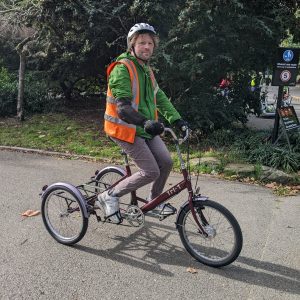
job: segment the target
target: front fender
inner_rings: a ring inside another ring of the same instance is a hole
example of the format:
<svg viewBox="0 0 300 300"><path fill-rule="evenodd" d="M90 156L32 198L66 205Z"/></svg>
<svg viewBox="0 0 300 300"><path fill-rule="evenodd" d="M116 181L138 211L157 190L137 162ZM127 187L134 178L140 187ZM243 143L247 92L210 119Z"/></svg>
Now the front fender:
<svg viewBox="0 0 300 300"><path fill-rule="evenodd" d="M189 202L187 199L187 201L183 203L178 211L178 213L176 219L176 228L178 225L178 220L181 213L188 204L189 206ZM208 199L208 197L200 195L195 195L193 198L193 203L197 202L201 202L209 200Z"/></svg>

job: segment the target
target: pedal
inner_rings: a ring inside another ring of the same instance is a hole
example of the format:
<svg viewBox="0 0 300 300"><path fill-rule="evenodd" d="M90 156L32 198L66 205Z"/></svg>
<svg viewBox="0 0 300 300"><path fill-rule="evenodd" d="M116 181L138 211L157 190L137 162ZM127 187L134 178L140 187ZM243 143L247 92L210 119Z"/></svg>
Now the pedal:
<svg viewBox="0 0 300 300"><path fill-rule="evenodd" d="M103 223L107 223L111 224L118 225L122 224L123 220L123 218L119 218L119 223L117 223L111 222L110 218L111 216L107 217L105 217Z"/></svg>

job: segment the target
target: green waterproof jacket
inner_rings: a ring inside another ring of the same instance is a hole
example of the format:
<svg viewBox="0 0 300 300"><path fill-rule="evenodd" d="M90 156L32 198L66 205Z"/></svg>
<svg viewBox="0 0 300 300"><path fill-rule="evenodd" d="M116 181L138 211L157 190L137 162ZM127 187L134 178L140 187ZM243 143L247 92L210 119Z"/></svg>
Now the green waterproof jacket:
<svg viewBox="0 0 300 300"><path fill-rule="evenodd" d="M140 93L140 101L138 109L138 112L150 120L155 120L155 114L154 91L150 76L149 66L145 65L140 65L136 59L128 52L127 52L120 55L116 60L118 61L125 58L132 60L136 67L139 79ZM124 64L117 64L110 74L108 83L114 97L115 98L132 98L131 82L128 70ZM180 115L165 94L160 88L156 95L156 102L157 109L162 116L171 124L182 117ZM153 137L146 133L142 127L138 126L136 128L136 133L138 136L151 139Z"/></svg>

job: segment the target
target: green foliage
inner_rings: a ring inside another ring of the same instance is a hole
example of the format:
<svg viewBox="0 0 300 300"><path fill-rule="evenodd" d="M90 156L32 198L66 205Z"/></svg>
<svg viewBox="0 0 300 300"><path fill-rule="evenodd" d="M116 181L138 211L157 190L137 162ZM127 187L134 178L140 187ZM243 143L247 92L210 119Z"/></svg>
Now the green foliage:
<svg viewBox="0 0 300 300"><path fill-rule="evenodd" d="M221 129L213 132L204 138L201 139L201 147L204 149L215 149L225 151L226 155L221 158L221 165L218 170L220 171L222 166L229 162L234 162L245 161L255 165L254 175L257 179L262 171L261 166L263 165L289 172L296 172L300 170L300 134L296 132L290 136L290 140L292 147L292 152L285 143L280 144L276 147L268 142L269 132L258 132L247 129L239 128L232 129Z"/></svg>
<svg viewBox="0 0 300 300"><path fill-rule="evenodd" d="M24 122L15 124L11 126L4 124L0 124L0 145L5 145L50 150L69 153L89 155L89 156L103 159L108 157L111 159L119 158L119 148L116 144L109 142L105 136L99 139L99 132L89 124L85 122L82 124L63 114L50 114L44 115L38 114L25 120Z"/></svg>
<svg viewBox="0 0 300 300"><path fill-rule="evenodd" d="M274 147L274 145L267 143L264 138L263 133L256 133L249 131L239 137L234 143L232 147L232 150L239 153L250 163L256 164L260 164L268 166L288 172L294 172L299 171L300 167L300 153L296 147L291 151L285 144L280 147Z"/></svg>
<svg viewBox="0 0 300 300"><path fill-rule="evenodd" d="M262 170L262 165L258 163L257 162L254 166L254 179L256 180L260 180L260 177L261 179L263 168Z"/></svg>
<svg viewBox="0 0 300 300"><path fill-rule="evenodd" d="M59 110L61 104L61 100L57 98L57 91L54 89L49 87L47 81L41 79L41 74L34 72L27 72L25 79L25 87L24 100L25 104L24 106L26 113L30 113L51 112ZM0 116L11 116L16 115L18 88L17 74L9 71L2 66L0 69Z"/></svg>
<svg viewBox="0 0 300 300"><path fill-rule="evenodd" d="M272 167L284 170L288 172L295 172L299 170L300 168L300 153L297 153L284 148L275 148L270 158L270 164Z"/></svg>
<svg viewBox="0 0 300 300"><path fill-rule="evenodd" d="M189 118L191 122L205 131L222 127L226 127L234 121L244 122L248 111L258 112L259 95L249 93L250 74L265 70L271 66L276 53L276 49L280 42L287 34L287 29L293 25L295 20L296 3L289 1L241 1L205 1L187 0L178 7L178 17L169 33L168 39L162 43L163 51L160 61L162 65L161 69L167 70L167 74L161 74L162 81L167 83L166 87L170 95L181 104L180 108L181 114ZM230 76L233 83L232 92L228 99L221 99L213 94L213 88L218 86L220 82L226 75Z"/></svg>
<svg viewBox="0 0 300 300"><path fill-rule="evenodd" d="M16 110L17 90L17 79L16 74L9 73L8 70L3 67L0 67L0 116L11 115L16 114Z"/></svg>
<svg viewBox="0 0 300 300"><path fill-rule="evenodd" d="M227 129L220 129L214 131L207 137L201 140L201 145L205 148L211 148L215 149L226 148L230 147L235 139L237 132L233 130Z"/></svg>
<svg viewBox="0 0 300 300"><path fill-rule="evenodd" d="M214 0L210 1L188 0L147 0L143 1L105 0L62 1L56 0L12 1L4 0L5 6L14 5L13 9L8 10L12 20L17 20L18 28L32 29L35 34L30 47L30 54L43 54L39 56L32 55L29 61L29 67L33 70L44 71L44 76L59 87L67 100L71 100L79 92L90 94L106 91L106 79L105 68L118 54L126 49L126 36L131 26L137 22L148 22L154 25L158 32L161 40L161 45L153 63L160 86L176 105L184 118L190 121L194 128L200 128L205 132L230 127L233 122L246 122L246 117L249 111L258 112L259 97L257 93L249 93L250 76L271 67L279 44L291 35L295 43L299 34L299 10L296 1L283 0L279 1ZM221 97L217 89L221 79L227 75L231 76L232 86L228 97ZM10 53L14 52L15 44L9 41L10 34L6 34L5 42L0 48L0 56L7 55L9 51L5 45L10 45ZM5 66L13 65L16 70L16 55L9 55L9 62L5 60ZM36 92L35 98L49 100Z"/></svg>
<svg viewBox="0 0 300 300"><path fill-rule="evenodd" d="M47 80L41 79L41 74L38 72L28 72L25 77L25 93L24 97L25 105L25 111L30 114L34 113L51 112L59 111L61 107L61 99L59 99L57 90L54 88L49 86Z"/></svg>
<svg viewBox="0 0 300 300"><path fill-rule="evenodd" d="M78 82L87 79L93 78L98 80L98 86L105 81L105 67L118 53L126 48L126 34L133 22L128 16L129 2L115 0L111 1L104 0L100 1L72 1L46 0L41 3L41 8L39 14L31 16L29 20L39 32L39 41L36 47L45 51L47 55L44 59L34 62L37 67L42 70L47 70L50 80L58 82L66 98L70 100L72 93Z"/></svg>

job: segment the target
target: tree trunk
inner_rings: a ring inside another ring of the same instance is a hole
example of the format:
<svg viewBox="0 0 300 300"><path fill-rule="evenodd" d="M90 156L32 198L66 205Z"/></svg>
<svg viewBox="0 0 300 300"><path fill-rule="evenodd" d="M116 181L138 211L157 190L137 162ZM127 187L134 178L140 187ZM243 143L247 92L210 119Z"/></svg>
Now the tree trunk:
<svg viewBox="0 0 300 300"><path fill-rule="evenodd" d="M18 121L23 121L24 119L24 84L25 72L26 56L24 52L22 51L20 51L20 57L19 76L18 96L17 103L17 118L20 120Z"/></svg>

